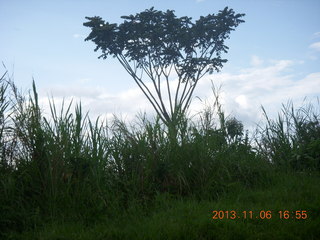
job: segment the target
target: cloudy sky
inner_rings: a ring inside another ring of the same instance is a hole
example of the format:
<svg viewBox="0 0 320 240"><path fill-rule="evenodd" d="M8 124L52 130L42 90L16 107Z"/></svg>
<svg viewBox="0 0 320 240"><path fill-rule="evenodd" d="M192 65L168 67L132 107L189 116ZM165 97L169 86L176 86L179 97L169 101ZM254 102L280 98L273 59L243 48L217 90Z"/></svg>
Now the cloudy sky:
<svg viewBox="0 0 320 240"><path fill-rule="evenodd" d="M92 117L101 116L110 116L114 113L130 119L141 110L151 115L155 113L131 78L117 61L111 58L105 60L97 59L99 53L92 51L95 47L93 43L83 41L91 30L83 26L86 16L101 16L105 21L121 23L120 16L134 14L153 6L158 10L173 9L178 17L189 16L195 20L202 16L217 12L227 6L234 9L236 13L245 13L244 22L234 31L226 43L229 47L229 52L223 56L229 60L220 73L207 76L200 81L194 95L194 100L190 110L193 113L199 112L206 104L212 104L211 82L221 87L220 97L227 113L234 115L248 126L260 121L262 104L270 115L275 115L280 109L282 103L292 100L298 108L305 97L310 101L315 101L320 94L320 0L314 0L204 0L100 0L58 0L54 1L44 0L0 0L0 59L9 71L19 88L29 89L34 77L44 109L48 106L48 98L53 96L57 105L64 99L80 100L85 109L89 111ZM5 69L1 66L0 71L4 73Z"/></svg>

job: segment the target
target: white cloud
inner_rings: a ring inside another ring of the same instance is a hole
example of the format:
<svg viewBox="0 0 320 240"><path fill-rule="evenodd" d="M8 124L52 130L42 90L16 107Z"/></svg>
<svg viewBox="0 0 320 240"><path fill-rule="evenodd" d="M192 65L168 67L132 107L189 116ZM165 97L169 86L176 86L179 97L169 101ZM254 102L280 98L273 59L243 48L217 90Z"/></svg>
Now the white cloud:
<svg viewBox="0 0 320 240"><path fill-rule="evenodd" d="M315 32L313 35L314 38L319 38L320 36L320 32Z"/></svg>
<svg viewBox="0 0 320 240"><path fill-rule="evenodd" d="M245 123L246 126L252 126L260 121L261 113L261 105L274 117L281 109L281 105L289 100L293 101L296 107L302 104L304 97L312 98L320 95L320 72L313 73L298 79L292 72L291 67L296 64L301 64L291 61L281 60L279 61L271 61L268 66L243 69L242 71L234 73L224 73L208 76L200 82L196 94L200 97L207 98L211 93L210 86L211 79L216 86L222 85L223 94L221 96L224 107L228 114L233 114Z"/></svg>
<svg viewBox="0 0 320 240"><path fill-rule="evenodd" d="M251 65L254 66L258 66L263 64L263 60L258 57L259 56L253 55L251 58Z"/></svg>
<svg viewBox="0 0 320 240"><path fill-rule="evenodd" d="M249 106L248 103L247 97L244 95L240 95L236 97L235 100L239 105L239 107L245 110L246 108L247 110Z"/></svg>
<svg viewBox="0 0 320 240"><path fill-rule="evenodd" d="M74 35L73 33L73 38L78 39L79 38L83 38L84 36L80 34L76 33Z"/></svg>
<svg viewBox="0 0 320 240"><path fill-rule="evenodd" d="M312 97L320 95L320 72L315 72L299 78L294 75L291 67L300 63L287 60L262 61L266 64L244 69L240 71L231 73L221 73L207 76L200 80L194 94L194 99L190 107L190 114L191 116L203 110L204 106L203 102L207 102L207 104L213 104L214 100L211 88L211 80L217 88L221 84L222 88L220 95L221 102L227 114L232 114L244 122L245 126L251 127L260 120L262 104L271 116L275 116L280 111L282 103L292 100L297 108L301 104L304 97ZM114 93L109 92L107 87L94 87L88 82L79 80L79 84L74 84L67 86L54 86L49 90L45 89L40 93L41 97L40 101L48 113L48 93L54 97L58 107L61 103L64 96L67 104L72 97L75 102L81 100L84 112L89 111L90 117L94 118L99 116L110 118L113 114L120 115L128 120L135 118L137 113L146 111L149 116L156 114L151 105L138 87L133 88ZM173 90L178 81L170 81ZM204 101L197 100L197 96ZM150 87L151 83L146 83Z"/></svg>
<svg viewBox="0 0 320 240"><path fill-rule="evenodd" d="M320 42L316 42L312 44L308 47L316 51L320 51Z"/></svg>

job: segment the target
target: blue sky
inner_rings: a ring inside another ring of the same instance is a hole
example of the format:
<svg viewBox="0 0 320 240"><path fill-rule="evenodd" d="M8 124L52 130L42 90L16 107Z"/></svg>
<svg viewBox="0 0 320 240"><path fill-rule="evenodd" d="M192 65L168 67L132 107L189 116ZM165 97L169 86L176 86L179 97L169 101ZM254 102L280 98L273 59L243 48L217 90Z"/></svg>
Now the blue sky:
<svg viewBox="0 0 320 240"><path fill-rule="evenodd" d="M130 118L140 111L146 111L152 115L153 110L130 77L116 60L111 58L105 60L97 59L99 53L93 51L94 47L93 43L83 41L91 30L81 25L86 21L85 16L101 16L105 21L121 23L121 16L137 13L153 6L158 10L173 9L178 17L189 16L195 20L202 16L217 12L227 6L234 9L238 13L245 13L244 22L232 34L227 43L230 52L223 56L229 60L220 73L207 76L200 83L194 95L202 98L202 102L195 98L191 107L191 112L199 112L203 107L205 102L212 103L211 80L217 85L222 85L221 98L227 112L233 114L248 125L259 121L262 104L272 115L280 110L281 104L290 99L298 106L305 96L313 102L320 94L320 1L316 0L255 0L178 0L174 1L162 0L116 0L101 1L95 0L65 0L49 1L0 0L0 59L14 76L14 80L21 89L29 89L34 77L43 107L48 108L48 97L53 96L59 105L63 98L79 100L92 116L110 116L114 113Z"/></svg>

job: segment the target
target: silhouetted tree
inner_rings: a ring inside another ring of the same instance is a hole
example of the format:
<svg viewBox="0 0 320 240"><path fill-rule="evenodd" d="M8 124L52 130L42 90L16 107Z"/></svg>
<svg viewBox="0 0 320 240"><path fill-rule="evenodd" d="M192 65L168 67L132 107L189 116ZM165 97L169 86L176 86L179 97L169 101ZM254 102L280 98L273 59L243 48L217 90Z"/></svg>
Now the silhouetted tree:
<svg viewBox="0 0 320 240"><path fill-rule="evenodd" d="M102 49L102 54L99 58L106 59L109 54L118 60L135 81L164 123L169 127L176 128L180 117L184 115L190 104L194 90L198 82L205 74L220 70L227 60L221 58L221 53L227 53L228 48L224 43L231 31L241 23L244 14L236 14L232 9L226 8L217 14L210 14L205 17L201 16L199 20L192 22L190 17L176 17L172 9L165 12L155 10L153 7L135 15L123 16L124 22L120 24L106 22L100 17L86 17L89 21L83 25L91 28L91 32L85 40L92 40L96 45L95 51ZM173 82L168 78L174 74L178 77L177 83ZM171 89L173 85L175 90Z"/></svg>

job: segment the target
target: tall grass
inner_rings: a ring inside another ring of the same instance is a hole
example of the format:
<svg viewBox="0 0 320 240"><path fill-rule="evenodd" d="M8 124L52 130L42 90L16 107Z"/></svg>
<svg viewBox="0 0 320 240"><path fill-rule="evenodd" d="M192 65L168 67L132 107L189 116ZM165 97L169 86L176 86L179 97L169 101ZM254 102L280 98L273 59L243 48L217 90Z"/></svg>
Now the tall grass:
<svg viewBox="0 0 320 240"><path fill-rule="evenodd" d="M258 127L258 136L256 140L258 147L259 153L271 162L284 170L313 171L315 170L320 171L320 103L318 98L317 105L305 104L306 105L295 110L293 103L289 101L287 105L283 105L282 110L278 115L276 120L269 119L266 110L262 108L267 125Z"/></svg>
<svg viewBox="0 0 320 240"><path fill-rule="evenodd" d="M39 106L38 95L34 81L29 95L23 96L6 73L0 79L0 134L1 159L0 172L1 176L0 195L0 232L23 231L36 228L44 222L57 221L81 221L87 224L92 224L103 218L128 211L134 204L148 208L153 205L160 194L167 194L177 199L191 197L200 200L214 200L233 190L234 185L240 184L248 189L269 185L272 180L270 173L277 167L284 167L296 170L319 170L319 116L310 108L300 109L297 113L287 107L277 121L270 120L264 110L268 125L260 128L259 135L256 139L258 149L253 148L242 123L233 117L226 117L219 100L218 92L214 91L216 101L200 114L199 121L195 122L184 116L179 122L177 141L173 141L168 137L169 131L159 118L149 120L142 114L135 123L127 124L116 117L110 122L92 121L82 110L81 104L63 103L58 112L54 99L50 100L50 117L44 116Z"/></svg>

